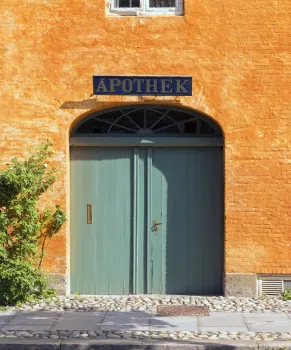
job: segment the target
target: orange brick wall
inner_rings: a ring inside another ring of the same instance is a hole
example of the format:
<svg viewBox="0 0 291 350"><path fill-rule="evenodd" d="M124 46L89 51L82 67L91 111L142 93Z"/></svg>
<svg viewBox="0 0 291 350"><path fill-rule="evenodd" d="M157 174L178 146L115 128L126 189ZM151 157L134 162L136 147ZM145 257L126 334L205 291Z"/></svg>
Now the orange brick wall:
<svg viewBox="0 0 291 350"><path fill-rule="evenodd" d="M105 0L1 0L0 5L0 64L1 68L0 107L0 134L1 164L5 165L14 155L22 155L41 140L52 139L57 151L56 160L60 163L61 173L53 193L47 195L47 200L61 203L69 211L69 135L72 125L90 111L125 103L135 103L141 101L157 101L190 107L213 117L223 128L225 135L225 254L226 272L247 273L274 273L291 274L291 105L290 100L291 78L291 0L224 0L205 0L201 1L185 0L185 15L181 17L105 17ZM169 75L191 75L193 79L193 96L179 98L92 97L92 74ZM63 274L69 272L69 221L62 231L52 240L44 265L52 273Z"/></svg>

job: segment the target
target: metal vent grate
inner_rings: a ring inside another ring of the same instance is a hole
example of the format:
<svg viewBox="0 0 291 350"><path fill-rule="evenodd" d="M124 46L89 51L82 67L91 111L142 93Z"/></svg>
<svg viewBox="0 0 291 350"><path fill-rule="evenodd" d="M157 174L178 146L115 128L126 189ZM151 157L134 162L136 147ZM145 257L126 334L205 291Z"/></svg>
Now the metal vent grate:
<svg viewBox="0 0 291 350"><path fill-rule="evenodd" d="M263 294L270 295L277 295L282 294L283 290L283 281L281 280L262 280L261 283L261 291Z"/></svg>

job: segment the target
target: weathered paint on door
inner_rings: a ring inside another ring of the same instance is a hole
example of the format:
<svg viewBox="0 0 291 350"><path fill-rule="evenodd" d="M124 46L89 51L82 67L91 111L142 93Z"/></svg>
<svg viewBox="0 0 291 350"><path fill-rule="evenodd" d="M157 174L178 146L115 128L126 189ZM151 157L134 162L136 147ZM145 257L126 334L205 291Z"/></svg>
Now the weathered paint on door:
<svg viewBox="0 0 291 350"><path fill-rule="evenodd" d="M92 147L77 147L71 149L71 286L71 293L79 292L85 294L123 294L132 293L132 185L133 181L132 176L133 153L131 148L110 148L100 149ZM87 204L92 204L92 224L87 224Z"/></svg>
<svg viewBox="0 0 291 350"><path fill-rule="evenodd" d="M152 199L150 215L152 222L156 221L160 224L157 231L151 232L152 278L151 293L182 294L222 294L223 246L223 208L222 149L218 147L202 147L200 148L153 148L151 154L151 186L149 195Z"/></svg>
<svg viewBox="0 0 291 350"><path fill-rule="evenodd" d="M116 148L74 147L72 151L72 208L71 291L87 294L116 294L139 293L185 294L221 294L223 258L222 151L220 147L170 148ZM93 223L87 225L86 206L89 202L93 207Z"/></svg>

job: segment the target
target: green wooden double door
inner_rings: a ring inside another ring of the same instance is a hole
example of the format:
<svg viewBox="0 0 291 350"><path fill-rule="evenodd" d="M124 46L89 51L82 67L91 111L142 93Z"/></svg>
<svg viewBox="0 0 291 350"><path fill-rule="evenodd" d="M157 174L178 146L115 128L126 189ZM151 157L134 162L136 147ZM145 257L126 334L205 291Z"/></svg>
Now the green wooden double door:
<svg viewBox="0 0 291 350"><path fill-rule="evenodd" d="M154 148L106 147L72 147L71 152L71 293L79 292L83 294L120 294L141 293L217 295L222 293L223 255L223 178L222 149L218 147L158 147Z"/></svg>

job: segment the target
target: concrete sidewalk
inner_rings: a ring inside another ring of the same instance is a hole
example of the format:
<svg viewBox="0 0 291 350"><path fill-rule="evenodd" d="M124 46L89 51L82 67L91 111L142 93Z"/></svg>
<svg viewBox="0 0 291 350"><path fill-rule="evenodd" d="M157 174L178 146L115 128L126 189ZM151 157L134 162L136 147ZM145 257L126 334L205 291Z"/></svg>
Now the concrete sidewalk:
<svg viewBox="0 0 291 350"><path fill-rule="evenodd" d="M207 316L175 316L161 317L145 312L120 312L116 311L108 312L54 312L46 311L26 312L2 311L0 314L0 331L76 331L80 330L93 331L99 330L104 331L125 331L129 330L142 331L160 331L175 332L179 331L202 332L291 332L291 314L280 312L276 313L272 312L258 313L224 312L212 312Z"/></svg>

